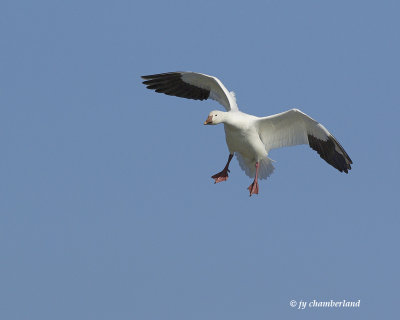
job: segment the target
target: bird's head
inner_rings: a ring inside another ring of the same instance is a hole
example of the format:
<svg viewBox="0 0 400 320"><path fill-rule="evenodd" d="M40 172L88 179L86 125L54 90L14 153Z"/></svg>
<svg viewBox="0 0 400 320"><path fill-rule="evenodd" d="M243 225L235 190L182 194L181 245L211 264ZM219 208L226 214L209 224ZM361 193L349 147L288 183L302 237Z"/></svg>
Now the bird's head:
<svg viewBox="0 0 400 320"><path fill-rule="evenodd" d="M224 122L226 112L216 110L209 113L208 117L204 123L204 125L214 125Z"/></svg>

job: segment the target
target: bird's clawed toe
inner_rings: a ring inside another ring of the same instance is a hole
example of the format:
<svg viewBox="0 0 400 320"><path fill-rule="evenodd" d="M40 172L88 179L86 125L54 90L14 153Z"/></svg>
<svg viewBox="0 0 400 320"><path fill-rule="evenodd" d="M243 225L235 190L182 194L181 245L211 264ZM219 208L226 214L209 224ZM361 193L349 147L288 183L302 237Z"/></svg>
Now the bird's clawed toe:
<svg viewBox="0 0 400 320"><path fill-rule="evenodd" d="M211 178L215 180L214 181L215 184L220 182L225 181L228 179L228 172L230 172L229 168L228 170L224 170L212 176Z"/></svg>
<svg viewBox="0 0 400 320"><path fill-rule="evenodd" d="M258 182L259 181L255 181L247 188L250 192L250 196L252 196L254 194L258 194L259 189Z"/></svg>

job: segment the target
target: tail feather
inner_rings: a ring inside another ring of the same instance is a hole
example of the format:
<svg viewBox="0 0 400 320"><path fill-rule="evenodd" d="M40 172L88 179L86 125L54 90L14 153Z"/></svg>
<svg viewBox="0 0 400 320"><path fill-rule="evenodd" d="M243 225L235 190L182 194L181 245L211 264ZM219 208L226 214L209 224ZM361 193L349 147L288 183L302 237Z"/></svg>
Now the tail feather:
<svg viewBox="0 0 400 320"><path fill-rule="evenodd" d="M256 170L254 161L248 158L243 157L240 153L235 153L240 166L247 176L254 179ZM273 163L272 165L273 160L267 157L259 161L259 169L258 178L261 179L267 179L273 172L275 168L274 169Z"/></svg>

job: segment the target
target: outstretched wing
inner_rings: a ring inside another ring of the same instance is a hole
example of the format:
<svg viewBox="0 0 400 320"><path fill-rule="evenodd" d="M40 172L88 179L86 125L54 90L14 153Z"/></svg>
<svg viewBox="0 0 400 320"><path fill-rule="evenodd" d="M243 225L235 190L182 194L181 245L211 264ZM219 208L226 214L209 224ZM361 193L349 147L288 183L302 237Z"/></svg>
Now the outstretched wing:
<svg viewBox="0 0 400 320"><path fill-rule="evenodd" d="M271 149L302 144L307 144L319 154L321 158L341 172L347 173L351 168L352 161L341 145L327 129L309 116L297 109L293 109L282 113L266 117L260 118L256 121L258 128L260 137L265 145L267 152Z"/></svg>
<svg viewBox="0 0 400 320"><path fill-rule="evenodd" d="M143 76L142 77L145 81L143 82L148 88L157 92L179 97L197 100L213 99L220 103L227 111L234 110L238 110L235 96L229 92L219 79L205 74L190 72L168 72L170 73L165 73Z"/></svg>

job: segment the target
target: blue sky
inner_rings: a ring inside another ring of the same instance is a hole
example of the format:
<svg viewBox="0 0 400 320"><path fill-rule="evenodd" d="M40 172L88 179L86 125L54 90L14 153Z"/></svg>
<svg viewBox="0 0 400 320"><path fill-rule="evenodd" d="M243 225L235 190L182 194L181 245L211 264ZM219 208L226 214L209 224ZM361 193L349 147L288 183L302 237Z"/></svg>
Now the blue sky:
<svg viewBox="0 0 400 320"><path fill-rule="evenodd" d="M398 139L399 100L399 5L397 1L182 1L4 1L0 5L0 144L1 148L0 167L0 318L5 319L231 319L358 319L391 318L398 313L399 228L398 193L400 147ZM261 117L297 107L325 125L338 139L354 161L353 170L347 175L338 173L305 145L270 152L277 171L267 180L260 183L260 195L249 198L246 188L251 182L233 159L229 181L214 185L210 176L223 168L228 154L222 126L202 126L209 111L219 107L214 101L193 101L152 93L141 84L140 75L188 69L214 75L237 94L239 109ZM362 300L360 309L294 309L288 304L292 300Z"/></svg>

